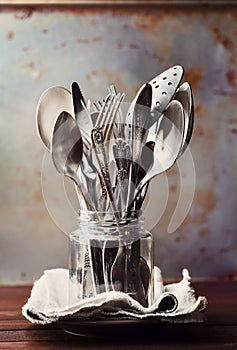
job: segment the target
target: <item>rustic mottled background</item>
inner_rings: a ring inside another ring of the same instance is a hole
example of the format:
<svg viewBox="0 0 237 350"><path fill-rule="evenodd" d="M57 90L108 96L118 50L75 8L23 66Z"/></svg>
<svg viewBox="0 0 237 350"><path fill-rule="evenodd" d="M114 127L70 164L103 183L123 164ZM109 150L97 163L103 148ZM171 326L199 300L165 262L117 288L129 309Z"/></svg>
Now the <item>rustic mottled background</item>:
<svg viewBox="0 0 237 350"><path fill-rule="evenodd" d="M35 107L42 92L50 86L61 85L69 88L73 80L79 81L86 96L96 99L104 97L108 85L113 83L119 91L125 91L127 102L132 99L139 86L170 66L181 63L185 69L185 80L190 82L194 91L196 123L190 148L196 172L196 185L195 194L189 214L174 234L167 234L167 226L178 199L180 175L180 169L176 166L168 172L169 194L167 207L158 224L156 218L162 205L162 177L153 181L150 200L145 210L147 228L152 230L156 243L156 262L162 269L165 277L178 277L183 267L188 267L193 277L237 278L237 119L236 109L237 99L237 7L229 5L215 6L211 6L186 5L180 6L116 6L28 7L0 6L0 284L31 283L47 268L67 265L67 237L62 231L68 232L75 227L75 213L67 199L71 188L54 171L36 132L35 121ZM182 188L188 199L191 173L188 168L184 171ZM48 211L43 199L41 181L41 168L43 173L43 185Z"/></svg>

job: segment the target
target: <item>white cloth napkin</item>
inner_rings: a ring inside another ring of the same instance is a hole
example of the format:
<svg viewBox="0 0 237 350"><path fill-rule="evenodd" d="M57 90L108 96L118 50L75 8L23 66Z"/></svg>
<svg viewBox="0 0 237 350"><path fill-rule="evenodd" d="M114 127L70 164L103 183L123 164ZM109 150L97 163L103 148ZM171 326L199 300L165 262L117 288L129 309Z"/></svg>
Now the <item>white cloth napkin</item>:
<svg viewBox="0 0 237 350"><path fill-rule="evenodd" d="M195 293L191 285L191 279L187 269L182 270L183 277L181 282L164 285L160 269L156 266L154 269L154 303L148 307L144 307L138 302L128 295L122 292L107 292L99 294L95 297L81 300L73 304L69 304L69 270L60 268L48 270L34 283L30 296L27 302L22 308L22 313L27 319L33 323L44 324L55 322L63 318L92 319L106 319L110 318L123 319L133 319L156 318L168 320L174 322L200 322L204 320L203 313L200 313L207 307L207 300L204 296L195 297ZM176 301L176 305L174 309L169 311L164 307L164 303L170 299Z"/></svg>

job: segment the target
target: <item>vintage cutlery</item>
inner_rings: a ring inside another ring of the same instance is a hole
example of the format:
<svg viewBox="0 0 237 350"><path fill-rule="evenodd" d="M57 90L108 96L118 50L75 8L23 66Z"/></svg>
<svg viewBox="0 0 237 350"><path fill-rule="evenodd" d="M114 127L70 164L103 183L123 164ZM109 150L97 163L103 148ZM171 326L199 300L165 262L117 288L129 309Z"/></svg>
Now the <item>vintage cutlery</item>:
<svg viewBox="0 0 237 350"><path fill-rule="evenodd" d="M113 194L111 181L108 167L109 163L107 157L106 146L106 142L108 142L112 131L113 126L113 122L120 104L125 96L118 94L116 97L109 94L106 99L101 110L100 110L97 121L95 126L92 130L91 136L95 154L99 167L99 171L101 175L106 191L110 201L111 208L114 214L116 221L118 220L118 216L117 209L115 203L115 199Z"/></svg>
<svg viewBox="0 0 237 350"><path fill-rule="evenodd" d="M79 179L77 174L78 168L81 162L83 153L83 144L81 134L77 124L74 118L67 112L63 111L59 115L54 127L53 132L52 142L51 149L50 148L53 162L56 168L59 173L72 179L75 183L81 195L82 203L81 203L83 210L94 210L93 203L87 191Z"/></svg>
<svg viewBox="0 0 237 350"><path fill-rule="evenodd" d="M147 173L142 179L136 188L134 198L136 198L138 194L146 183L152 179L155 176L169 169L173 164L177 158L183 141L184 127L184 118L183 107L179 101L172 101L169 105L165 112L159 127L158 134L155 139L154 154L154 161L152 166Z"/></svg>

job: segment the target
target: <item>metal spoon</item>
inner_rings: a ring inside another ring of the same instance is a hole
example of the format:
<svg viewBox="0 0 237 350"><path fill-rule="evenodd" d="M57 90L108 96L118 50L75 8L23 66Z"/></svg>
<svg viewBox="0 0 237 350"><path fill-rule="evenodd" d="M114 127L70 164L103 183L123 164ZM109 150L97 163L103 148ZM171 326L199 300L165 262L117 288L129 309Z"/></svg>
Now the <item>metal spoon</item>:
<svg viewBox="0 0 237 350"><path fill-rule="evenodd" d="M138 174L138 183L142 182L141 181L147 173L153 164L154 160L154 153L155 141L148 141L143 147L141 157L141 163L140 170ZM134 203L135 207L134 206L134 210L140 210L142 206L144 200L149 186L149 182L148 182L144 185L142 189L138 194Z"/></svg>
<svg viewBox="0 0 237 350"><path fill-rule="evenodd" d="M36 116L37 128L41 139L43 143L49 151L53 131L54 125L57 118L59 114L63 111L65 111L71 114L73 113L72 97L70 91L62 87L51 87L43 92L38 102L36 110Z"/></svg>
<svg viewBox="0 0 237 350"><path fill-rule="evenodd" d="M95 210L94 207L96 205L95 196L92 183L95 179L96 174L88 158L89 154L85 154L84 160L82 163L83 147L83 143L79 125L83 128L84 141L87 142L88 147L90 147L90 142L86 133L88 124L83 123L89 119L86 110L84 98L78 84L74 81L71 85L75 118L74 120L69 114L64 113L59 116L54 129L56 132L53 137L53 157L54 161L57 161L58 170L66 176L69 176L75 183L82 196L78 196L79 200L81 199L81 205L83 210ZM102 250L98 246L99 242L93 239L89 241L89 265L85 263L83 273L89 278L91 277L95 288L95 292L100 293L104 291L103 288L104 283L101 259ZM89 289L86 284L82 289L85 296L89 293L91 293L91 283L89 283ZM82 175L83 182L80 181L78 172L79 164L81 164L80 172ZM65 147L64 149L60 148L60 144ZM59 132L63 132L62 136Z"/></svg>
<svg viewBox="0 0 237 350"><path fill-rule="evenodd" d="M174 99L178 101L182 104L184 111L184 120L185 118L184 127L184 136L183 141L179 155L179 157L183 154L190 141L192 134L193 130L194 118L194 108L193 97L191 87L188 82L184 82L179 88L176 93L174 97Z"/></svg>
<svg viewBox="0 0 237 350"><path fill-rule="evenodd" d="M164 116L160 124L158 134L155 139L154 156L154 161L152 167L150 168L145 176L138 185L135 191L134 198L136 198L138 194L146 183L152 179L155 176L169 169L173 164L177 158L183 141L184 129L184 114L182 104L178 101L172 101L169 105L164 114Z"/></svg>
<svg viewBox="0 0 237 350"><path fill-rule="evenodd" d="M72 179L76 184L81 195L82 202L81 204L83 210L93 210L92 202L87 191L79 179L77 173L78 168L80 163L82 159L83 151L83 144L80 131L76 122L68 112L64 111L59 115L54 127L53 132L51 151L52 159L54 164L56 168L59 173Z"/></svg>
<svg viewBox="0 0 237 350"><path fill-rule="evenodd" d="M129 122L129 128L124 130L125 134L125 138L130 142L131 146L132 156L132 160L129 165L130 166L129 173L129 178L127 192L126 206L130 211L130 204L133 200L134 196L134 190L139 181L138 181L140 169L139 162L141 155L142 149L145 143L148 132L149 122L150 118L152 94L152 88L150 84L144 84L140 89L130 106L127 114L127 118Z"/></svg>
<svg viewBox="0 0 237 350"><path fill-rule="evenodd" d="M79 179L78 174L78 168L82 160L83 150L83 144L80 130L75 119L67 112L63 111L59 115L54 127L52 140L51 153L53 162L59 173L72 179L76 185L80 195L78 197L80 201L81 209L85 211L95 211L93 202L87 189ZM91 294L91 285L96 286L96 281L97 283L99 274L97 266L98 266L95 262L95 251L93 244L91 246L90 239L88 248L89 258L89 265L84 261L83 274L90 276L93 282L85 286L83 284L83 295ZM94 292L99 291L95 289Z"/></svg>

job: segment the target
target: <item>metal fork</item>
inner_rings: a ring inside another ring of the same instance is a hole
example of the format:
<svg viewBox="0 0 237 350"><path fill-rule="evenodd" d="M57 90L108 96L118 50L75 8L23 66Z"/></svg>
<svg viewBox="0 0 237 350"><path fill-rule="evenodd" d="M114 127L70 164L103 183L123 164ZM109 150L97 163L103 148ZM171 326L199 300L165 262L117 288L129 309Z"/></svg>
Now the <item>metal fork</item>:
<svg viewBox="0 0 237 350"><path fill-rule="evenodd" d="M104 185L109 198L112 211L116 220L117 224L119 219L115 202L109 170L109 164L107 155L106 144L109 140L113 129L113 124L119 107L124 98L125 94L118 94L114 96L108 94L103 104L98 116L95 126L92 130L91 134L92 144L94 148L95 155L97 160Z"/></svg>
<svg viewBox="0 0 237 350"><path fill-rule="evenodd" d="M116 126L116 134L115 143L113 146L113 153L117 169L117 184L116 189L117 193L119 210L122 212L126 212L126 205L127 201L128 189L129 171L131 159L131 148L126 139L125 140L124 123L124 116L122 111L121 106L119 106L117 115L118 115ZM117 92L116 93L116 88L111 84L108 89L112 96L116 96Z"/></svg>
<svg viewBox="0 0 237 350"><path fill-rule="evenodd" d="M101 174L102 181L110 202L111 209L116 222L117 226L119 226L119 218L116 205L112 187L111 179L109 171L109 165L106 146L107 146L106 142L110 140L111 134L112 133L114 124L113 123L115 119L117 111L124 97L124 95L119 94L112 97L110 93L106 98L99 112L96 122L95 127L92 129L91 136L93 148L92 150L95 154L99 167L99 171ZM107 292L109 289L107 273L103 264L103 277L100 273L96 268L96 266L100 265L98 261L93 272L99 279L100 285L104 285ZM91 250L94 256L98 256L102 257L102 262L104 262L104 246L102 249L96 245L92 245Z"/></svg>

